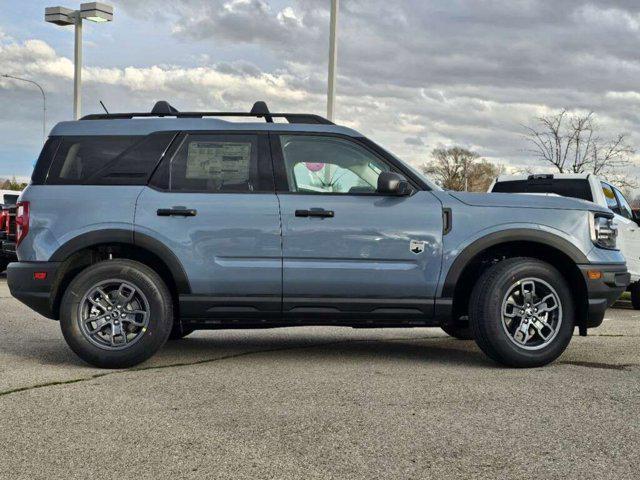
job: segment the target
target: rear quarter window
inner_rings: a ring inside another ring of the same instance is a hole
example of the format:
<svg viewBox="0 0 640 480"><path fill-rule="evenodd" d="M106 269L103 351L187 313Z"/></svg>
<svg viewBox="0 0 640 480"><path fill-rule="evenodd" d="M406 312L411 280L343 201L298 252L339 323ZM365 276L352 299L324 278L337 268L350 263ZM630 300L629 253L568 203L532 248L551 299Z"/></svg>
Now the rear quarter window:
<svg viewBox="0 0 640 480"><path fill-rule="evenodd" d="M593 197L589 183L586 179L537 179L535 180L528 180L506 181L496 183L492 191L502 193L536 193L541 194L545 193L580 199L589 201L593 201Z"/></svg>
<svg viewBox="0 0 640 480"><path fill-rule="evenodd" d="M145 185L176 133L167 132L143 136L72 136L50 139L51 146L45 145L41 157L46 156L38 164L36 169L39 182L51 185L59 184L70 185ZM43 174L45 158L50 158L50 166L47 172ZM55 152L51 153L56 142Z"/></svg>

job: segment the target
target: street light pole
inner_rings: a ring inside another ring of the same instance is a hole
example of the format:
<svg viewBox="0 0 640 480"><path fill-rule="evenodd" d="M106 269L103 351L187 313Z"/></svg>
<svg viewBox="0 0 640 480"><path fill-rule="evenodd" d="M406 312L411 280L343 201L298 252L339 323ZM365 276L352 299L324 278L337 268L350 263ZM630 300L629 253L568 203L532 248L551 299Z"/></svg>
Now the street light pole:
<svg viewBox="0 0 640 480"><path fill-rule="evenodd" d="M43 143L46 139L46 97L44 89L42 88L40 84L32 80L27 79L6 74L2 74L1 77L27 82L36 86L40 91L42 96L43 102L43 108L42 127Z"/></svg>
<svg viewBox="0 0 640 480"><path fill-rule="evenodd" d="M82 3L79 10L74 10L63 7L47 7L45 10L45 22L52 23L61 26L65 26L74 25L75 29L74 56L74 118L79 119L81 115L82 53L82 38L83 18L98 23L108 22L113 20L113 7L104 3L96 2Z"/></svg>
<svg viewBox="0 0 640 480"><path fill-rule="evenodd" d="M80 14L76 13L74 21L75 25L74 59L74 115L74 119L79 119L81 115L81 99L82 67L82 31L83 21Z"/></svg>
<svg viewBox="0 0 640 480"><path fill-rule="evenodd" d="M329 62L328 83L327 116L329 120L333 121L335 109L335 94L336 86L337 64L337 34L338 22L339 0L331 0L330 38Z"/></svg>

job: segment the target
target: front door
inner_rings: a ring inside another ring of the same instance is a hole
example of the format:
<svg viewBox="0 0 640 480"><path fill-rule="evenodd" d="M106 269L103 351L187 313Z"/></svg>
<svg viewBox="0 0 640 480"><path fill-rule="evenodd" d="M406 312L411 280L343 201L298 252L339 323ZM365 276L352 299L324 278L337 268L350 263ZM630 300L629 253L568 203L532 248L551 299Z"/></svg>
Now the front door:
<svg viewBox="0 0 640 480"><path fill-rule="evenodd" d="M632 208L622 193L617 188L609 186L615 194L618 205L617 211L615 209L616 218L616 222L619 226L620 246L623 253L627 261L628 268L633 277L634 281L640 278L640 228L635 219Z"/></svg>
<svg viewBox="0 0 640 480"><path fill-rule="evenodd" d="M330 319L359 317L364 320L414 320L431 316L441 263L442 209L440 202L428 191L415 191L412 195L403 197L386 196L375 193L380 172L396 169L389 162L353 139L332 136L292 134L272 136L272 149L279 178L278 196L281 210L283 234L283 311L286 316Z"/></svg>
<svg viewBox="0 0 640 480"><path fill-rule="evenodd" d="M150 237L169 247L183 266L190 285L191 294L180 296L181 317L198 318L279 318L281 311L282 278L281 255L281 233L278 201L275 194L267 134L197 133L182 134L173 150L164 160L148 187L143 190L137 202L135 220L135 238Z"/></svg>

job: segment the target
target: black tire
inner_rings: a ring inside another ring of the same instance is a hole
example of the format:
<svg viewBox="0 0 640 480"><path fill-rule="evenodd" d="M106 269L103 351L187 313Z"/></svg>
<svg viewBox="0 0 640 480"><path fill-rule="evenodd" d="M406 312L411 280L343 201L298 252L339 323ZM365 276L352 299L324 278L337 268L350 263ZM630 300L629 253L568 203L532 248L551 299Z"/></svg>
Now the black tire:
<svg viewBox="0 0 640 480"><path fill-rule="evenodd" d="M441 325L441 329L450 336L457 339L462 340L473 340L473 335L468 319L460 320L454 323L450 323Z"/></svg>
<svg viewBox="0 0 640 480"><path fill-rule="evenodd" d="M61 305L60 322L63 335L70 348L81 358L88 363L101 368L126 368L139 364L154 355L167 341L173 324L173 306L171 294L165 284L157 273L142 263L124 259L115 259L101 262L88 267L74 278L64 293ZM137 341L119 350L113 350L95 345L81 329L81 301L97 284L113 279L126 282L132 285L144 295L148 303L148 324L141 332Z"/></svg>
<svg viewBox="0 0 640 480"><path fill-rule="evenodd" d="M635 282L637 283L632 284L630 288L630 292L631 302L634 310L640 310L640 282Z"/></svg>
<svg viewBox="0 0 640 480"><path fill-rule="evenodd" d="M502 261L485 271L473 289L470 304L470 324L477 344L490 358L506 366L524 368L543 366L553 361L561 355L569 344L573 334L575 318L574 302L566 281L557 269L547 263L531 258L519 257ZM532 278L541 280L554 289L559 301L561 312L561 321L554 335L545 346L543 341L538 350L528 350L516 344L508 334L503 324L502 306L509 292L518 281Z"/></svg>
<svg viewBox="0 0 640 480"><path fill-rule="evenodd" d="M182 326L179 322L175 322L171 331L169 338L170 341L178 340L182 339L194 332L194 329L188 327Z"/></svg>

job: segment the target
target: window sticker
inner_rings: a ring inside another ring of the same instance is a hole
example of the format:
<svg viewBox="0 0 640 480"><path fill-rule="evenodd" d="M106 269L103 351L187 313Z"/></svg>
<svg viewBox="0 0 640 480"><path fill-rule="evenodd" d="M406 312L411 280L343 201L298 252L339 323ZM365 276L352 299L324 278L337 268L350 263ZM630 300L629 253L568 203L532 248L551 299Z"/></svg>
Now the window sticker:
<svg viewBox="0 0 640 480"><path fill-rule="evenodd" d="M251 153L251 143L213 142L191 142L188 147L186 179L207 179L218 178L223 179L227 183L239 183L247 181L249 176Z"/></svg>

